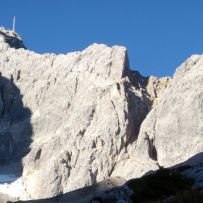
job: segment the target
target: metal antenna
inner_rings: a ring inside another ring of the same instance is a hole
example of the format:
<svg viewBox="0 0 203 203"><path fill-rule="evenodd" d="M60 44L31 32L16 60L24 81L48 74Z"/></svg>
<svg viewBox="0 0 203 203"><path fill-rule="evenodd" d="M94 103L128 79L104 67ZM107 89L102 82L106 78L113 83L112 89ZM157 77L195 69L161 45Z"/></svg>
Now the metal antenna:
<svg viewBox="0 0 203 203"><path fill-rule="evenodd" d="M13 26L12 31L15 32L15 27L16 19L14 15L13 20Z"/></svg>

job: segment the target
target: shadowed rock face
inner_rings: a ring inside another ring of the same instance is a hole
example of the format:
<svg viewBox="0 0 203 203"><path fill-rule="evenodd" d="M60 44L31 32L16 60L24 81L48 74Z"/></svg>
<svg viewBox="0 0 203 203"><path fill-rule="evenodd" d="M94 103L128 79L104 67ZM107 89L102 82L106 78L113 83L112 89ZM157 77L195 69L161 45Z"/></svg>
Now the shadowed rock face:
<svg viewBox="0 0 203 203"><path fill-rule="evenodd" d="M31 137L32 131L29 121L30 117L30 113L29 109L25 108L21 100L22 95L20 93L19 89L15 85L13 81L13 77L11 74L10 80L0 75L0 156L0 165L7 163L13 162L19 160L21 160L24 155L28 152L29 145L31 141Z"/></svg>
<svg viewBox="0 0 203 203"><path fill-rule="evenodd" d="M14 148L14 146L11 134L9 132L5 132L1 134L0 135L0 151L1 155L0 160L1 163L4 163L10 160L11 159L12 159Z"/></svg>
<svg viewBox="0 0 203 203"><path fill-rule="evenodd" d="M2 164L6 162L7 162L13 158L15 149L15 145L12 137L11 130L11 125L12 119L10 114L10 110L12 106L14 99L14 86L11 80L5 78L1 76L0 77L0 96L1 94L0 101L1 106L0 109L0 115L1 113L0 122L1 129L0 134L0 155L1 153L0 159L0 163Z"/></svg>
<svg viewBox="0 0 203 203"><path fill-rule="evenodd" d="M29 151L29 147L31 142L32 128L30 123L30 119L31 113L29 109L25 107L22 101L22 96L19 89L15 84L13 80L13 76L5 77L1 73L0 78L0 193L3 193L2 188L2 184L6 186L3 188L7 187L6 183L10 184L17 179L17 177L22 175L22 162L21 164L22 159ZM7 199L14 200L18 198L12 198L5 194L0 194L0 202L6 202ZM19 187L15 189L17 191ZM6 189L10 191L10 188Z"/></svg>

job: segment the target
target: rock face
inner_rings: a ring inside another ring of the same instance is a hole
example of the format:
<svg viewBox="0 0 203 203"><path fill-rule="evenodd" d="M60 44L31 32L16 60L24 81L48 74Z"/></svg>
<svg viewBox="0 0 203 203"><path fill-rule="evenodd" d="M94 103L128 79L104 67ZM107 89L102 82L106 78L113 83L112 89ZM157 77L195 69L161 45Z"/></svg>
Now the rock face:
<svg viewBox="0 0 203 203"><path fill-rule="evenodd" d="M15 103L23 102L23 109L26 109L31 113L26 116L16 115L16 123L12 122L11 126L16 126L21 130L27 122L29 130L21 131L22 139L14 133L11 140L9 136L1 136L3 140L6 137L4 142L7 147L14 138L14 146L25 146L25 137L30 138L30 147L26 144L26 149L28 153L23 160L23 177L25 186L30 198L39 198L48 197L69 191L98 182L105 179L111 175L117 162L128 156L127 149L131 144L136 143L137 135L142 122L150 108L150 96L138 86L138 80L134 80L133 85L129 76L130 72L129 67L127 53L124 47L115 46L111 48L104 45L95 44L80 52L76 52L65 55L61 55L47 54L41 55L22 49L15 49L11 48L5 43L1 43L0 64L2 74L4 78L8 78L12 77L12 82L18 88L21 101ZM5 157L10 157L10 152L7 148ZM13 112L17 112L19 108L13 107ZM12 98L18 98L13 95Z"/></svg>
<svg viewBox="0 0 203 203"><path fill-rule="evenodd" d="M121 176L127 179L141 176L151 170L158 169L158 165L171 166L182 162L203 150L202 138L203 132L202 112L203 106L203 56L193 56L177 70L173 78L142 77L137 71L130 71L126 48L118 46L109 47L105 45L94 44L81 52L75 52L64 55L46 54L41 55L25 49L21 39L17 37L11 38L9 32L5 31L0 36L0 66L1 73L0 82L0 120L1 124L0 135L0 164L12 162L23 163L18 167L23 169L22 177L24 186L27 192L24 198L37 199L51 197L57 195L99 182L111 176Z"/></svg>
<svg viewBox="0 0 203 203"><path fill-rule="evenodd" d="M147 106L138 95L137 98L130 90L130 84L124 77L128 68L126 50L122 47L117 47L109 48L103 45L93 45L81 53L75 53L64 56L50 56L45 58L40 56L38 60L32 58L30 63L38 61L39 66L35 72L31 67L33 80L36 80L28 91L31 93L27 100L33 99L32 104L32 123L34 134L31 150L24 160L24 170L23 174L27 190L32 198L52 196L88 185L104 179L111 175L115 164L125 153L127 145L136 135L134 134L135 130L132 121L139 126L148 111ZM141 104L137 105L133 105L137 102ZM129 108L133 109L129 114Z"/></svg>
<svg viewBox="0 0 203 203"><path fill-rule="evenodd" d="M8 79L0 75L0 155L1 153L0 160L1 164L8 162L12 159L19 159L23 157L27 153L27 149L29 145L30 141L31 127L29 123L30 111L24 107L21 98L20 90L14 85L12 74Z"/></svg>
<svg viewBox="0 0 203 203"><path fill-rule="evenodd" d="M161 82L166 81L160 87L164 87L160 92L158 96L154 97L154 104L152 109L146 117L141 126L136 145L132 145L129 149L130 155L130 159L125 159L119 162L115 167L112 175L118 175L122 170L123 176L127 179L137 177L138 174L143 175L149 171L157 168L157 164L166 167L173 166L183 162L197 154L203 151L203 81L203 56L199 55L195 55L190 58L177 69L172 79L163 78ZM153 86L149 84L148 92L149 91L153 92ZM196 160L196 164L203 163L202 159ZM152 97L157 94L151 93ZM154 84L158 84L156 80Z"/></svg>
<svg viewBox="0 0 203 203"><path fill-rule="evenodd" d="M160 165L167 166L171 166L182 162L203 151L203 56L195 55L190 58L177 69L172 79L159 100L158 105L154 107L142 124L138 140L138 145L136 149L136 156L142 156L142 158L151 158L158 161Z"/></svg>
<svg viewBox="0 0 203 203"><path fill-rule="evenodd" d="M16 33L12 31L4 29L3 27L0 27L0 43L2 42L7 43L10 47L17 48L15 49L24 48L25 50L25 47L23 43L22 38Z"/></svg>

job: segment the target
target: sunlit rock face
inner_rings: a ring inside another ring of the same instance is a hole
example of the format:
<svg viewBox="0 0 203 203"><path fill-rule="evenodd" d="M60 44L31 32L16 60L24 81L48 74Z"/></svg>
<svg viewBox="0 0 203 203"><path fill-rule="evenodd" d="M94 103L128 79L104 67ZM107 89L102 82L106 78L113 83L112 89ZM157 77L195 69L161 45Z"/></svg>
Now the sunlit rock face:
<svg viewBox="0 0 203 203"><path fill-rule="evenodd" d="M20 131L22 135L26 135L29 139L30 143L26 147L27 151L23 159L23 183L30 198L40 198L52 196L69 191L101 181L112 175L115 165L121 160L128 158L128 146L135 144L140 125L150 109L152 101L148 93L143 91L144 87L138 85L139 80L130 78L131 71L129 69L128 59L126 48L117 46L109 47L105 45L94 44L81 52L76 52L65 55L46 54L42 55L23 49L17 49L11 48L6 42L1 43L0 64L2 77L12 79L12 83L19 90L18 95L22 104L20 109L30 112L27 116L18 114L18 108L14 108L13 112L16 116L11 124L18 127L23 123L28 125L27 129L18 128L16 132ZM21 137L16 145L20 147L24 146L24 141ZM143 79L147 83L148 77Z"/></svg>
<svg viewBox="0 0 203 203"><path fill-rule="evenodd" d="M203 151L203 55L193 55L177 69L172 79L159 100L158 105L154 107L142 124L139 136L136 156L140 156L148 158L150 157L157 160L160 165L167 166L178 164ZM156 151L153 155L152 148Z"/></svg>
<svg viewBox="0 0 203 203"><path fill-rule="evenodd" d="M119 171L123 171L123 177L128 178L126 179L133 178L138 172L142 175L156 167L155 163L165 167L175 166L175 165L180 164L191 158L194 160L188 164L193 166L197 164L199 168L202 163L202 158L201 153L203 150L203 76L203 55L193 55L177 69L172 79L168 79L167 85L154 100L154 104L151 111L148 114L141 125L136 146L132 146L128 149L131 153L131 159L122 161L118 163L114 170L113 175L118 175ZM196 155L200 155L200 158L192 158ZM190 173L194 175L194 171Z"/></svg>
<svg viewBox="0 0 203 203"><path fill-rule="evenodd" d="M172 166L184 161L202 150L202 82L203 75L202 70L203 56L193 56L176 71L173 78L142 77L137 71L130 70L126 48L119 46L108 47L102 44L93 44L83 51L57 55L53 54L45 54L41 55L25 49L23 45L19 45L18 37L13 36L17 41L8 42L0 31L0 60L0 90L1 94L0 101L0 143L1 163L0 170L2 174L2 167L9 168L11 163L16 163L18 170L22 172L20 181L12 185L25 189L16 195L23 199L33 199L50 197L94 184L111 176L120 176L128 179L141 176L150 171L158 169L159 165Z"/></svg>

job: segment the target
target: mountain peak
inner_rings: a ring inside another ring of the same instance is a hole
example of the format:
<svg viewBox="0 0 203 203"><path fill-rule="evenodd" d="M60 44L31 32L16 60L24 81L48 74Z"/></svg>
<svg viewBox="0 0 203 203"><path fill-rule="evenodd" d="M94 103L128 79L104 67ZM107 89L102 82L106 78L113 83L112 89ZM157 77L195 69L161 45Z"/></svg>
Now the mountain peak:
<svg viewBox="0 0 203 203"><path fill-rule="evenodd" d="M24 48L25 50L25 46L24 46L22 38L15 32L11 30L5 29L4 27L0 27L0 43L2 42L6 43L12 48L18 49L20 48Z"/></svg>

